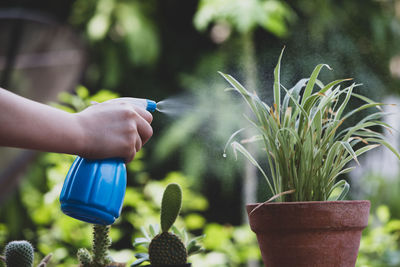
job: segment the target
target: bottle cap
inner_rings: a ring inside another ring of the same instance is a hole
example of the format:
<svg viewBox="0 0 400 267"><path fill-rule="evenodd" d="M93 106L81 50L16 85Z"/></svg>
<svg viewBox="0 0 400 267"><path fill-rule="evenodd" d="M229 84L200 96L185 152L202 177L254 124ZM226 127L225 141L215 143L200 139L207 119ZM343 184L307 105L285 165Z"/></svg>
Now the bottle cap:
<svg viewBox="0 0 400 267"><path fill-rule="evenodd" d="M152 100L148 100L147 98L147 105L146 109L147 111L154 112L156 110L157 106L156 102Z"/></svg>

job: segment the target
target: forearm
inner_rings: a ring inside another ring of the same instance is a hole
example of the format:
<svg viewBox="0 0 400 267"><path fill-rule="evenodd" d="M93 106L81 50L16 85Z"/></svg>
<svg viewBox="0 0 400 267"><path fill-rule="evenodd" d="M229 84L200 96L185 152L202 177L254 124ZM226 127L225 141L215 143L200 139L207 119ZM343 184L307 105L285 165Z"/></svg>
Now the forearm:
<svg viewBox="0 0 400 267"><path fill-rule="evenodd" d="M11 93L3 89L0 89L0 146L8 146L63 153L79 154L82 147L82 138L81 127L75 117L76 115L45 105L29 100Z"/></svg>

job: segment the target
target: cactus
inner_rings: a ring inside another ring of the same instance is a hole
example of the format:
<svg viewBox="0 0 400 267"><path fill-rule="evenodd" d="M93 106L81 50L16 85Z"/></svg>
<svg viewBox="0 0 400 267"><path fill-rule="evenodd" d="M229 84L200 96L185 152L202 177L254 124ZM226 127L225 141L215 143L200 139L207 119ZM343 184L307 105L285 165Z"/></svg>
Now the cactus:
<svg viewBox="0 0 400 267"><path fill-rule="evenodd" d="M92 261L92 257L90 253L87 249L83 248L80 248L77 253L77 256L79 261L83 267L88 267L90 266Z"/></svg>
<svg viewBox="0 0 400 267"><path fill-rule="evenodd" d="M179 185L174 183L170 183L166 188L163 195L161 207L161 226L162 232L168 232L171 227L174 223L180 211L182 202L182 193L181 189Z"/></svg>
<svg viewBox="0 0 400 267"><path fill-rule="evenodd" d="M187 252L185 246L179 237L172 233L168 232L171 227L174 223L180 211L182 202L182 192L180 186L177 184L173 183L168 185L164 192L161 207L161 225L162 233L153 238L149 246L149 258L152 265L160 265L164 264L168 265L177 264L185 264L187 259Z"/></svg>
<svg viewBox="0 0 400 267"><path fill-rule="evenodd" d="M77 255L79 261L83 267L100 267L107 266L111 261L111 260L108 254L108 249L111 244L111 240L109 237L110 225L101 225L93 224L93 241L91 254L87 249L82 248L78 250Z"/></svg>
<svg viewBox="0 0 400 267"><path fill-rule="evenodd" d="M200 237L189 241L185 231L180 231L173 225L180 211L182 202L182 192L180 186L177 184L173 183L168 185L164 192L161 205L161 233L159 233L159 227L149 226L149 233L142 227L142 231L146 238L139 238L135 239L134 246L143 245L148 247L148 253L139 253L135 255L137 259L131 266L140 266L143 262L148 261L154 266L167 265L181 265L187 263L187 257L194 254L198 253L203 250L197 243L197 241ZM172 232L168 231L172 228Z"/></svg>
<svg viewBox="0 0 400 267"><path fill-rule="evenodd" d="M25 266L31 267L33 266L34 256L34 248L28 241L22 240L20 241L12 241L7 244L5 250L5 256L0 256L0 260L6 263L6 267L12 267L16 266L21 267L27 267ZM37 267L46 267L52 256L51 253L44 257Z"/></svg>
<svg viewBox="0 0 400 267"><path fill-rule="evenodd" d="M159 265L178 265L185 264L187 260L187 252L185 246L180 238L176 235L168 232L164 232L154 237L149 246L149 257L151 264L156 266Z"/></svg>
<svg viewBox="0 0 400 267"><path fill-rule="evenodd" d="M93 253L93 262L96 264L102 265L106 265L111 262L110 261L108 255L108 249L111 245L111 240L109 237L110 226L108 224L107 226L101 225L94 225L93 230L94 228Z"/></svg>
<svg viewBox="0 0 400 267"><path fill-rule="evenodd" d="M33 265L34 255L34 251L33 246L27 241L24 240L20 241L13 241L7 244L5 248L5 259L7 267L32 267Z"/></svg>

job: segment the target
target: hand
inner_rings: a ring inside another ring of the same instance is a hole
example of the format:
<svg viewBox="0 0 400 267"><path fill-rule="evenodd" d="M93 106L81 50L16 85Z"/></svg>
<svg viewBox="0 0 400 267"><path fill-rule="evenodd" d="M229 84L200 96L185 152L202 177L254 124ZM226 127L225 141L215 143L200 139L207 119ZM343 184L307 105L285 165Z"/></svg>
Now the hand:
<svg viewBox="0 0 400 267"><path fill-rule="evenodd" d="M150 125L152 121L152 115L142 107L135 106L130 102L130 98L119 98L100 103L95 104L80 112L75 114L81 129L82 139L80 156L91 159L98 159L116 157L123 158L128 162L132 161L135 155L150 138L153 133L152 127Z"/></svg>

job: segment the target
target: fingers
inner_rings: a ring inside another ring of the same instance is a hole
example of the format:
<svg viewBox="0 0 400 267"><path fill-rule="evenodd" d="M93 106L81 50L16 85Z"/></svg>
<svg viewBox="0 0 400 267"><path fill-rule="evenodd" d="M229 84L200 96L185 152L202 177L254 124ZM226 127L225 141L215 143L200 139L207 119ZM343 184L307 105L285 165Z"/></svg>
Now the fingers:
<svg viewBox="0 0 400 267"><path fill-rule="evenodd" d="M146 107L147 103L145 99L141 99L126 97L122 97L124 98L118 98L109 100L104 103L119 104L123 104L131 106L134 110L140 114L148 123L151 123L153 118L151 113L150 112L146 110Z"/></svg>
<svg viewBox="0 0 400 267"><path fill-rule="evenodd" d="M152 114L148 111L142 108L138 107L134 105L133 106L134 110L143 118L149 123L151 123L153 119L153 118Z"/></svg>
<svg viewBox="0 0 400 267"><path fill-rule="evenodd" d="M128 163L133 160L136 154L142 147L151 137L153 133L153 130L150 124L152 120L152 115L147 111L141 108L135 107L129 111L129 115L130 114L129 118L131 126L128 132L131 137L128 137L131 141L129 156L126 158L126 162Z"/></svg>
<svg viewBox="0 0 400 267"><path fill-rule="evenodd" d="M135 139L134 144L132 147L130 152L127 158L125 159L126 163L127 163L131 162L134 158L136 154L141 148L143 145L142 139L140 138L133 138Z"/></svg>
<svg viewBox="0 0 400 267"><path fill-rule="evenodd" d="M130 155L125 159L126 163L127 163L131 162L134 158L136 154L136 149L133 149L132 153L130 153Z"/></svg>
<svg viewBox="0 0 400 267"><path fill-rule="evenodd" d="M153 119L153 117L151 113L140 106L133 104L135 103L131 101L130 102L131 98L120 98L118 99L113 99L109 101L106 102L110 103L114 103L113 104L117 103L126 107L129 107L130 111L130 112L127 113L130 118L134 120L137 126L137 131L140 136L142 145L146 143L151 137L153 133L152 127L150 125ZM137 151L140 149L138 147ZM132 115L132 117L129 116Z"/></svg>
<svg viewBox="0 0 400 267"><path fill-rule="evenodd" d="M151 126L150 127L150 123L141 116L139 115L137 118L136 122L137 126L137 130L140 137L142 143L141 145L145 144L151 137L153 133L153 130Z"/></svg>

